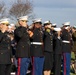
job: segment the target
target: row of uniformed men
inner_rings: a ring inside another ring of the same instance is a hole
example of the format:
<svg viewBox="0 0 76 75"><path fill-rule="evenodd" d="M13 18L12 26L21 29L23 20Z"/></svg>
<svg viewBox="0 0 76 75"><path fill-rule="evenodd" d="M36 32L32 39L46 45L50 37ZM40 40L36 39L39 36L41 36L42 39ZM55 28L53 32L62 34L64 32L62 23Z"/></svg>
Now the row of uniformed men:
<svg viewBox="0 0 76 75"><path fill-rule="evenodd" d="M51 73L51 72L53 65L53 61L55 61L54 66L54 74L56 75L60 75L61 65L61 61L62 51L63 53L63 59L64 63L62 64L64 64L63 73L65 75L70 75L70 66L71 54L70 56L71 52L71 44L70 40L71 42L70 29L70 24L68 22L64 24L63 29L59 28L54 28L52 27L52 23L51 23L48 21L47 20L44 24L44 29L46 30L42 31L42 24L41 19L35 19L33 22L33 23L32 27L29 27L29 30L27 24L28 18L27 16L23 16L18 18L18 22L20 26L14 30L14 39L16 40L17 44L16 53L16 57L18 61L18 64L17 75L26 75L26 73L28 69L29 64L31 60L30 58L30 54L31 52L32 60L32 75L43 75L43 69L44 71L44 75L50 75ZM9 21L7 19L4 19L0 20L0 74L3 75L9 75L10 73L11 59L13 62L11 48L11 43L10 45L11 40L8 32L7 33L8 29ZM10 32L12 31L10 30L8 31ZM31 44L30 42L31 39Z"/></svg>

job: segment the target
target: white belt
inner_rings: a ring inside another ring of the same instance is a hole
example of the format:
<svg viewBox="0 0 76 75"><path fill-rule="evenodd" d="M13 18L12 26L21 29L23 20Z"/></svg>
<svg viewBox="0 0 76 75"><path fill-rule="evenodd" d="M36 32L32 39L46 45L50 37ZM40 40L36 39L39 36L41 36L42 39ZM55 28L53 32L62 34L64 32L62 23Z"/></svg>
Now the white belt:
<svg viewBox="0 0 76 75"><path fill-rule="evenodd" d="M44 43L38 42L31 42L31 44L42 45Z"/></svg>
<svg viewBox="0 0 76 75"><path fill-rule="evenodd" d="M17 74L15 72L11 72L12 75L13 75Z"/></svg>
<svg viewBox="0 0 76 75"><path fill-rule="evenodd" d="M63 40L62 42L65 43L70 43L70 41Z"/></svg>

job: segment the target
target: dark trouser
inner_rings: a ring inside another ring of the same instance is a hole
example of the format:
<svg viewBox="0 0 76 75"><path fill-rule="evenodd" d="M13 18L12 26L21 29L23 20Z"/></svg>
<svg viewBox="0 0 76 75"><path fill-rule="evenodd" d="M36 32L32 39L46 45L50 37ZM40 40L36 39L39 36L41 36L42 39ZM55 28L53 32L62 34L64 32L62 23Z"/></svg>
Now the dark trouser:
<svg viewBox="0 0 76 75"><path fill-rule="evenodd" d="M0 75L10 75L11 69L11 65L9 64L0 64Z"/></svg>
<svg viewBox="0 0 76 75"><path fill-rule="evenodd" d="M55 54L54 67L54 75L62 75L60 74L61 70L61 54Z"/></svg>

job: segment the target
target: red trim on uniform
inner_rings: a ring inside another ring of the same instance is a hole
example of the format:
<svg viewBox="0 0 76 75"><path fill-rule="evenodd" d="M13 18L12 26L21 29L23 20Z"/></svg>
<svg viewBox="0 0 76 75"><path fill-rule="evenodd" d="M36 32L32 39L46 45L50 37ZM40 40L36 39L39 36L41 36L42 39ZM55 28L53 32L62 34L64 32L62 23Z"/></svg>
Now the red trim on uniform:
<svg viewBox="0 0 76 75"><path fill-rule="evenodd" d="M66 54L64 52L64 75L66 75Z"/></svg>
<svg viewBox="0 0 76 75"><path fill-rule="evenodd" d="M21 58L18 58L18 68L17 75L20 75L20 70Z"/></svg>

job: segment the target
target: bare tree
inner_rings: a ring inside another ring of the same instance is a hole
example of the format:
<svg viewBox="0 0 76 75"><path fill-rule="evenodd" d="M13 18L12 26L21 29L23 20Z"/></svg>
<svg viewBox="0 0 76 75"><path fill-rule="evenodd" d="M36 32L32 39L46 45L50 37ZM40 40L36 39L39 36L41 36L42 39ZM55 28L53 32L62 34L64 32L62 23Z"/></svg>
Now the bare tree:
<svg viewBox="0 0 76 75"><path fill-rule="evenodd" d="M1 2L0 0L0 18L2 18L4 16L5 12L5 6L4 2Z"/></svg>
<svg viewBox="0 0 76 75"><path fill-rule="evenodd" d="M32 14L33 10L33 6L32 2L29 1L31 0L16 0L12 5L9 11L9 13L12 18L17 18L21 16L28 15ZM32 17L34 15L29 16Z"/></svg>
<svg viewBox="0 0 76 75"><path fill-rule="evenodd" d="M3 5L1 1L0 4L0 13L1 13L4 6L4 3Z"/></svg>

